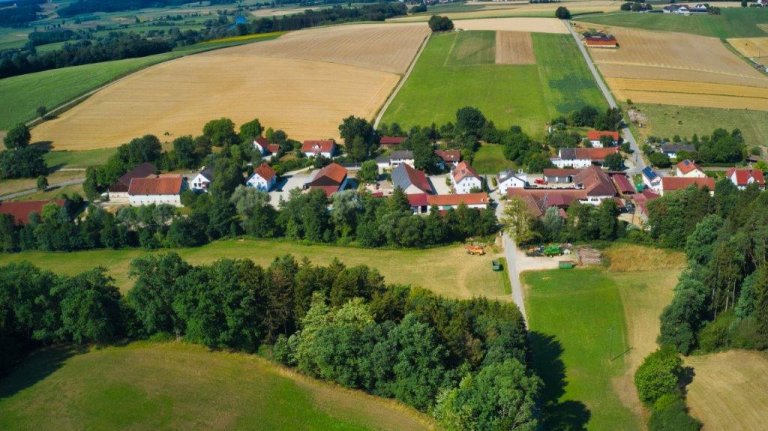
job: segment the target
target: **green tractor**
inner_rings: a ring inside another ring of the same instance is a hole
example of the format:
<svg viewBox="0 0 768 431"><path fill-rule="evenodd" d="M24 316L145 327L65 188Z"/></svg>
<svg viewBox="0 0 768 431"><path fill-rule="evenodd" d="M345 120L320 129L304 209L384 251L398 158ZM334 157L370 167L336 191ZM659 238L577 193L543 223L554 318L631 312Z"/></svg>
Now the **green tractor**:
<svg viewBox="0 0 768 431"><path fill-rule="evenodd" d="M545 248L543 252L544 255L550 257L554 256L558 256L562 254L562 251L560 247L556 245L550 245L546 247Z"/></svg>

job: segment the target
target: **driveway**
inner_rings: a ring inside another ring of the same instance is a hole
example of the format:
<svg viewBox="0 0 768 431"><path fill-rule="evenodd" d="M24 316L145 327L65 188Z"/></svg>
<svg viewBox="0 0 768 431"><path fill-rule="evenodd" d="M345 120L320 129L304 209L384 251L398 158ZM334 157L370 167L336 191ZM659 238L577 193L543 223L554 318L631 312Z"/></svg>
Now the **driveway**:
<svg viewBox="0 0 768 431"><path fill-rule="evenodd" d="M275 190L269 192L270 200L271 205L277 208L281 198L288 201L289 192L294 189L302 189L305 183L310 182L316 173L317 170L303 169L301 170L288 172L281 177Z"/></svg>
<svg viewBox="0 0 768 431"><path fill-rule="evenodd" d="M438 195L450 194L451 186L446 184L446 180L450 174L444 174L440 175L433 175L428 177Z"/></svg>

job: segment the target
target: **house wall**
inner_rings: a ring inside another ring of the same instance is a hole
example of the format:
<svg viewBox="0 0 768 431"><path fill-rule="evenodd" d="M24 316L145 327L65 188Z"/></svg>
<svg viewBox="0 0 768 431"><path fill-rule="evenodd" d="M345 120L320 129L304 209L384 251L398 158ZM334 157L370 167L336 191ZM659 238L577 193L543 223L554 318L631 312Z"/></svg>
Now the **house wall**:
<svg viewBox="0 0 768 431"><path fill-rule="evenodd" d="M559 168L575 168L575 169L588 167L592 165L592 160L588 159L562 160L564 159L551 159L552 163Z"/></svg>
<svg viewBox="0 0 768 431"><path fill-rule="evenodd" d="M580 200L581 203L586 204L594 205L596 206L601 204L604 200L608 199L612 199L615 197L613 196L589 196L584 200Z"/></svg>
<svg viewBox="0 0 768 431"><path fill-rule="evenodd" d="M160 204L167 204L179 207L183 206L182 205L180 199L180 193L175 195L133 195L129 196L129 201L131 206L141 206L153 204L159 205Z"/></svg>
<svg viewBox="0 0 768 431"><path fill-rule="evenodd" d="M210 181L206 178L201 175L198 174L192 181L190 184L190 188L193 190L198 190L207 191L209 184L210 186Z"/></svg>
<svg viewBox="0 0 768 431"><path fill-rule="evenodd" d="M127 192L109 192L109 201L116 204L128 204L129 202L129 196Z"/></svg>
<svg viewBox="0 0 768 431"><path fill-rule="evenodd" d="M706 174L703 172L697 169L691 171L686 174L684 174L678 169L680 168L676 168L676 176L686 178L705 178Z"/></svg>
<svg viewBox="0 0 768 431"><path fill-rule="evenodd" d="M483 186L481 182L478 178L472 177L466 177L457 183L453 179L453 177L451 177L454 184L454 188L457 194L467 194L471 192L471 190L475 188L479 189Z"/></svg>
<svg viewBox="0 0 768 431"><path fill-rule="evenodd" d="M247 181L247 185L261 191L268 191L275 185L275 180L274 176L270 181L268 181L258 175L254 175Z"/></svg>
<svg viewBox="0 0 768 431"><path fill-rule="evenodd" d="M514 177L507 180L498 184L499 190L502 195L506 195L509 188L525 188L525 183L519 179Z"/></svg>

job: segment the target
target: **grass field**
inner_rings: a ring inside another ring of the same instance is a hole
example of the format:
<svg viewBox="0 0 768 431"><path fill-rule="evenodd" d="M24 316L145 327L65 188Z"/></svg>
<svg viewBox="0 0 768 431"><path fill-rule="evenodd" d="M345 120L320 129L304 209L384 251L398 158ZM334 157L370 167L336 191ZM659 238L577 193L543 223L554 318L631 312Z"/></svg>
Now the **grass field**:
<svg viewBox="0 0 768 431"><path fill-rule="evenodd" d="M385 276L387 283L408 284L425 288L446 296L456 298L469 298L482 295L491 298L509 300L499 276L491 268L492 254L468 257L462 245L457 245L421 250L384 250L316 245L303 245L285 241L245 240L216 241L203 247L176 250L183 258L194 264L210 263L220 258L248 258L261 265L268 265L276 257L291 254L298 258L307 257L315 264L328 264L336 257L348 266L365 264L377 269ZM75 274L97 266L106 267L122 291L127 291L132 285L128 272L131 260L148 253L140 249L98 250L69 253L29 252L13 254L0 254L0 265L27 260L40 267L64 274ZM169 250L158 250L163 254Z"/></svg>
<svg viewBox="0 0 768 431"><path fill-rule="evenodd" d="M462 32L432 36L411 74L383 116L382 123L398 123L404 127L455 122L455 112L463 106L476 106L501 129L518 124L528 133L538 137L543 137L546 122L561 113L566 113L585 104L592 104L602 107L604 103L595 83L577 52L575 44L569 36L552 34L531 34L537 65L499 65L490 54L489 44L496 42L487 32ZM469 47L485 52L489 55L460 55L465 52L474 52Z"/></svg>
<svg viewBox="0 0 768 431"><path fill-rule="evenodd" d="M750 37L766 36L768 33L759 27L760 24L768 24L768 10L751 8L725 8L721 10L721 15L685 16L662 14L616 13L611 14L587 16L576 20L603 25L638 28L657 31L688 33L719 38Z"/></svg>
<svg viewBox="0 0 768 431"><path fill-rule="evenodd" d="M44 155L44 159L48 167L52 169L56 169L61 167L76 168L86 168L92 166L97 166L105 164L109 158L115 153L115 148L105 148L101 149L78 151L50 151Z"/></svg>
<svg viewBox="0 0 768 431"><path fill-rule="evenodd" d="M483 144L475 155L472 165L480 174L497 174L504 170L516 168L514 162L506 159L503 154L503 148L501 145L487 144Z"/></svg>
<svg viewBox="0 0 768 431"><path fill-rule="evenodd" d="M253 355L209 351L203 347L178 342L170 343L135 342L126 346L92 349L87 352L56 350L39 351L0 382L0 430L52 429L61 430L102 429L154 430L159 429L340 430L422 430L435 428L427 417L401 404L345 389L298 375Z"/></svg>

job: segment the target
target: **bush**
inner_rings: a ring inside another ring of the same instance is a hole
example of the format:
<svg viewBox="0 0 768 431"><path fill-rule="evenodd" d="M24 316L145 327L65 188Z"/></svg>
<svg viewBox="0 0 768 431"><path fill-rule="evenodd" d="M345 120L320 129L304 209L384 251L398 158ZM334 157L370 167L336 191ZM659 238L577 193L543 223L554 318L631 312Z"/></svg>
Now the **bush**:
<svg viewBox="0 0 768 431"><path fill-rule="evenodd" d="M562 7L558 7L555 13L555 17L559 19L569 19L571 18L571 14L569 10L565 7L560 6Z"/></svg>
<svg viewBox="0 0 768 431"><path fill-rule="evenodd" d="M454 26L452 21L448 17L442 16L433 15L430 19L428 23L429 27L434 32L449 31L453 30Z"/></svg>
<svg viewBox="0 0 768 431"><path fill-rule="evenodd" d="M717 319L709 323L701 329L698 335L699 348L704 352L713 352L725 349L730 345L730 329L734 322L734 313L729 311L720 315Z"/></svg>
<svg viewBox="0 0 768 431"><path fill-rule="evenodd" d="M669 346L664 346L647 357L635 373L635 384L637 388L640 399L647 405L652 405L663 396L669 394L679 394L679 378L682 372L682 361L675 350Z"/></svg>
<svg viewBox="0 0 768 431"><path fill-rule="evenodd" d="M668 156L665 154L657 152L652 152L648 157L652 165L659 168L667 168L671 166L671 162Z"/></svg>
<svg viewBox="0 0 768 431"><path fill-rule="evenodd" d="M648 425L649 431L697 431L701 429L702 424L697 420L689 415L683 399L679 394L667 394L658 399L654 405Z"/></svg>

